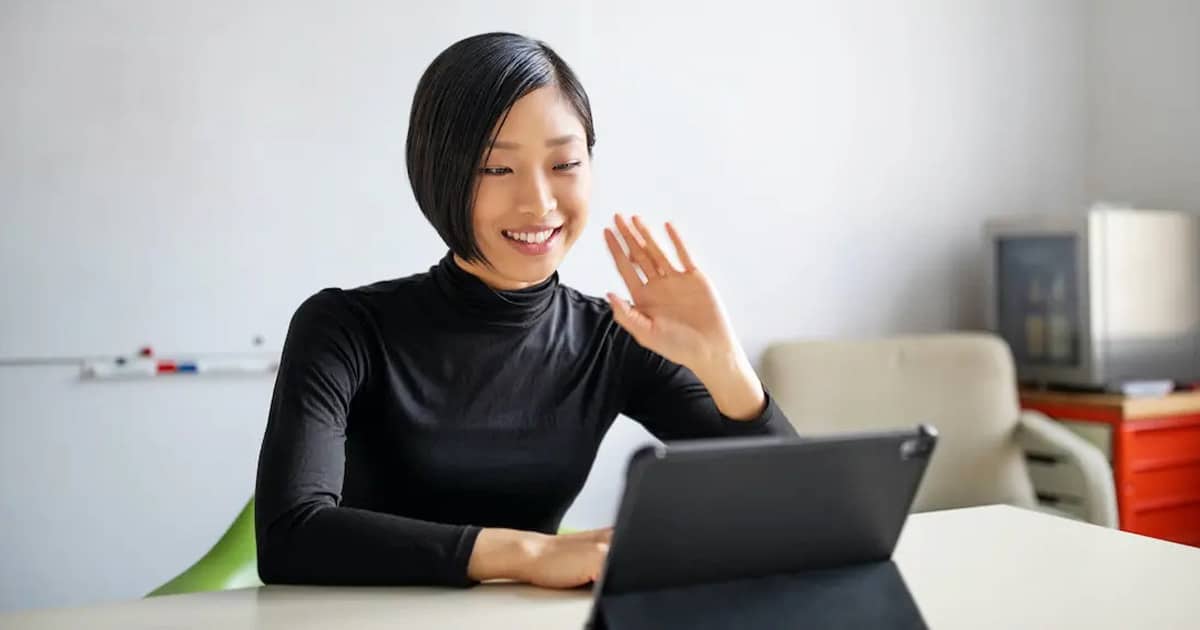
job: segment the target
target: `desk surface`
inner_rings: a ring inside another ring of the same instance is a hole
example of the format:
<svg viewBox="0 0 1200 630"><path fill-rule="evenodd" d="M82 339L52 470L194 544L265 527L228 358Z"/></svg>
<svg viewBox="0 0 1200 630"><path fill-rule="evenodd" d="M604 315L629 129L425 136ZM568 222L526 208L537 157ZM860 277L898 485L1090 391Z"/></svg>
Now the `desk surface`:
<svg viewBox="0 0 1200 630"><path fill-rule="evenodd" d="M990 506L913 515L909 519L894 557L927 622L934 628L1197 628L1200 621L1200 549L1180 545L1005 506ZM85 627L96 629L192 628L253 629L336 628L347 630L374 628L580 628L589 612L590 593L585 590L562 592L510 584L488 584L469 589L276 587L162 597L72 609L22 612L0 615L0 627L7 629Z"/></svg>

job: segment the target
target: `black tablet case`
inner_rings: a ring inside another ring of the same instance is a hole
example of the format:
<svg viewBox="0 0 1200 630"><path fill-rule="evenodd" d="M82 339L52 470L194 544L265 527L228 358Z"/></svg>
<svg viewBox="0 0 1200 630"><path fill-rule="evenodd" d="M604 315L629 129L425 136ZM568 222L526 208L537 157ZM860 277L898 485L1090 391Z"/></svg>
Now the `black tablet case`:
<svg viewBox="0 0 1200 630"><path fill-rule="evenodd" d="M930 426L910 430L868 433L811 439L773 437L694 441L641 449L630 459L625 490L604 575L596 587L590 627L618 630L645 627L925 627L918 610L890 557L938 437Z"/></svg>

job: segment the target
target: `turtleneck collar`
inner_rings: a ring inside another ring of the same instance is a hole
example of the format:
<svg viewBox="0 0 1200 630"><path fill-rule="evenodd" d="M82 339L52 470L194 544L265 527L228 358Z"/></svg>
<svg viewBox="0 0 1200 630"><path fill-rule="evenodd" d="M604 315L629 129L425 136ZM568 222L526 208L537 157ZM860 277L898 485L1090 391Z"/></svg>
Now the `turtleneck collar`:
<svg viewBox="0 0 1200 630"><path fill-rule="evenodd" d="M458 266L452 252L448 252L437 265L431 268L431 276L453 310L461 313L466 317L494 324L526 326L536 321L551 305L559 283L557 271L540 284L517 290L498 290L489 286L480 279Z"/></svg>

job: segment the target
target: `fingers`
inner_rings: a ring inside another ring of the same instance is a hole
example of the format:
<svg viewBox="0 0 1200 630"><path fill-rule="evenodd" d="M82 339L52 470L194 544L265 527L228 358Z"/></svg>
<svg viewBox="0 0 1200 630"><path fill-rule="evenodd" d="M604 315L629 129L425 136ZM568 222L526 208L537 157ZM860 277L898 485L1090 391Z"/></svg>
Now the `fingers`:
<svg viewBox="0 0 1200 630"><path fill-rule="evenodd" d="M603 529L592 530L593 537L597 542L601 542L607 545L611 543L613 532L613 527L601 528Z"/></svg>
<svg viewBox="0 0 1200 630"><path fill-rule="evenodd" d="M639 276L637 271L618 239L611 229L605 227L604 232L606 244L619 272L631 295L636 295L644 285L643 279Z"/></svg>
<svg viewBox="0 0 1200 630"><path fill-rule="evenodd" d="M677 231L669 221L666 225L666 229L678 256L683 266L685 272L690 272L696 270L696 266L681 238Z"/></svg>
<svg viewBox="0 0 1200 630"><path fill-rule="evenodd" d="M613 529L612 527L605 527L596 529L579 531L566 534L562 534L565 536L585 539L590 541L607 543L611 541Z"/></svg>
<svg viewBox="0 0 1200 630"><path fill-rule="evenodd" d="M646 243L621 214L614 214L614 221L629 251L629 256L646 277L647 282L657 277L664 277L667 270L658 266L648 253Z"/></svg>
<svg viewBox="0 0 1200 630"><path fill-rule="evenodd" d="M542 572L534 577L533 583L560 588L573 588L597 581L601 577L610 548L613 530L611 526L597 529L580 531L559 535L557 550L542 567Z"/></svg>
<svg viewBox="0 0 1200 630"><path fill-rule="evenodd" d="M592 582L597 582L602 576L606 562L605 560L611 548L612 527L593 531L596 547L598 554L596 561L595 567L590 577Z"/></svg>
<svg viewBox="0 0 1200 630"><path fill-rule="evenodd" d="M631 223L618 213L614 215L614 222L628 252L626 259L630 261L636 273L640 272L645 278L642 284L648 283L657 277L665 277L673 273L681 273L662 250L649 227L639 216L634 216ZM681 237L673 225L668 222L665 227L685 272L695 271L696 266ZM620 240L616 240L614 236L615 245L610 243L610 248L616 257L617 252L625 253ZM610 230L606 230L606 240Z"/></svg>
<svg viewBox="0 0 1200 630"><path fill-rule="evenodd" d="M678 273L678 271L666 256L659 246L650 229L640 217L635 215L632 219L633 225L644 242L646 251L659 276L663 277L673 272Z"/></svg>
<svg viewBox="0 0 1200 630"><path fill-rule="evenodd" d="M606 295L612 308L614 320L628 332L640 343L652 332L652 320L628 302L609 291Z"/></svg>

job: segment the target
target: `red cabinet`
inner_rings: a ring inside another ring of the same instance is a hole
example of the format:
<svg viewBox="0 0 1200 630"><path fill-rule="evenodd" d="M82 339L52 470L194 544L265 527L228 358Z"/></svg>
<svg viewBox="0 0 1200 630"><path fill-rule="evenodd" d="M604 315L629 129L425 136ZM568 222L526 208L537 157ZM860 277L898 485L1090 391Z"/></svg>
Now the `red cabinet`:
<svg viewBox="0 0 1200 630"><path fill-rule="evenodd" d="M1200 547L1200 392L1179 393L1160 398L1127 398L1119 395L1070 393L1024 390L1020 393L1023 408L1039 411L1058 420L1102 449L1108 456L1113 468L1121 529L1127 531Z"/></svg>

